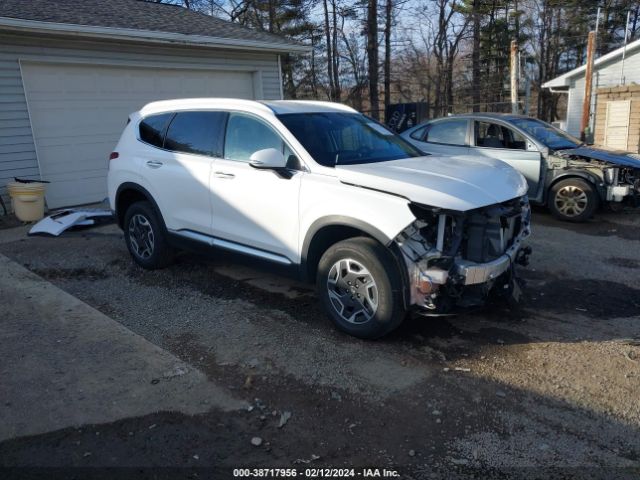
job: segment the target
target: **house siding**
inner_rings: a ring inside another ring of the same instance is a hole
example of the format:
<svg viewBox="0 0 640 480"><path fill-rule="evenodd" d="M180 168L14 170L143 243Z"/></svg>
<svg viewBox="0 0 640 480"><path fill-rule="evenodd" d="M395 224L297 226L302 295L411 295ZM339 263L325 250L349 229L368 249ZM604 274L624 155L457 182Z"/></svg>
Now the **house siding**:
<svg viewBox="0 0 640 480"><path fill-rule="evenodd" d="M570 87L571 93L567 107L567 124L566 129L571 135L579 136L585 88L585 77L582 73L581 75L572 80ZM594 68L594 93L598 88L612 87L620 84L622 65L621 58L615 60L602 65L599 65ZM626 54L624 69L625 84L640 83L640 50L637 49ZM592 113L591 126L593 131L594 123L593 115L597 110L597 106L594 95L591 111Z"/></svg>
<svg viewBox="0 0 640 480"><path fill-rule="evenodd" d="M277 53L256 53L233 50L219 50L184 46L178 47L148 46L106 41L96 42L73 39L23 36L0 34L0 193L7 202L6 184L16 176L33 179L40 179L37 157L20 68L20 61L37 61L115 65L129 65L137 67L152 67L242 71L256 72L255 95L257 99L280 99L280 76Z"/></svg>

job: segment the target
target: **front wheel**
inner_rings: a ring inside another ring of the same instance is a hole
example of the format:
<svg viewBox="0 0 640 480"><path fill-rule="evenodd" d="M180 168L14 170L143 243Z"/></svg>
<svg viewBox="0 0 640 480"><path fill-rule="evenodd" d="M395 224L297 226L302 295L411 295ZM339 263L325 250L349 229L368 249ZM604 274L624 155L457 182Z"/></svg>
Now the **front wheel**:
<svg viewBox="0 0 640 480"><path fill-rule="evenodd" d="M378 338L388 333L400 325L406 315L402 295L402 282L394 259L386 248L371 238L359 237L340 242L330 247L323 255L318 266L317 283L318 293L327 312L335 325L341 330L356 337L370 339Z"/></svg>
<svg viewBox="0 0 640 480"><path fill-rule="evenodd" d="M592 216L596 209L598 204L598 196L592 184L580 178L570 178L554 184L550 190L548 205L551 212L558 219L571 222L582 222L587 220Z"/></svg>

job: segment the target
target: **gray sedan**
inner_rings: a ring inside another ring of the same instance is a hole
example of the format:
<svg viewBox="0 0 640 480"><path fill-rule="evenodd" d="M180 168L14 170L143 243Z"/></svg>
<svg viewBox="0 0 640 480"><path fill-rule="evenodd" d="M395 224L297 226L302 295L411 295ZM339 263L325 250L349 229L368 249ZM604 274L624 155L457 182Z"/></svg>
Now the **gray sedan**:
<svg viewBox="0 0 640 480"><path fill-rule="evenodd" d="M529 185L529 198L532 203L547 205L553 215L563 220L578 222L590 218L598 206L605 203L616 206L624 202L640 205L640 157L636 155L609 151L587 146L574 137L546 122L520 115L487 113L478 113L446 117L415 126L401 134L407 140L425 152L443 155L471 155L498 159L511 165L524 175Z"/></svg>

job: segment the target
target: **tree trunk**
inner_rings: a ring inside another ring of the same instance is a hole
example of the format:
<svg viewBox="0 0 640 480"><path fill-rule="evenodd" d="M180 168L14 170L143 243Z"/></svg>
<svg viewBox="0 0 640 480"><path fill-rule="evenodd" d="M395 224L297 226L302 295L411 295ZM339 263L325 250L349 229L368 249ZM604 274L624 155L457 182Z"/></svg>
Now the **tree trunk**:
<svg viewBox="0 0 640 480"><path fill-rule="evenodd" d="M316 63L315 54L315 36L313 32L311 34L311 42L312 46L311 53L310 65L311 71L311 89L313 98L318 98L317 83Z"/></svg>
<svg viewBox="0 0 640 480"><path fill-rule="evenodd" d="M269 21L268 30L271 34L272 33L274 32L275 20L275 9L274 0L269 0L268 5L268 15Z"/></svg>
<svg viewBox="0 0 640 480"><path fill-rule="evenodd" d="M332 46L330 26L328 9L327 0L323 0L324 14L324 23L326 40L327 58L327 71L329 83L329 100L334 100L335 96L334 79L333 69Z"/></svg>
<svg viewBox="0 0 640 480"><path fill-rule="evenodd" d="M368 65L369 87L369 95L371 107L371 116L378 121L379 117L379 104L378 81L378 35L377 12L377 0L369 0L368 6L367 27L367 47Z"/></svg>
<svg viewBox="0 0 640 480"><path fill-rule="evenodd" d="M473 112L480 112L481 94L481 76L480 51L481 47L480 24L480 0L474 0L472 12L473 20L473 36L472 59L472 94Z"/></svg>
<svg viewBox="0 0 640 480"><path fill-rule="evenodd" d="M384 97L385 113L387 108L391 103L391 47L392 14L393 12L393 0L386 0L385 11L385 47L384 70Z"/></svg>
<svg viewBox="0 0 640 480"><path fill-rule="evenodd" d="M332 15L333 24L332 39L332 43L333 75L334 101L340 102L341 98L341 91L339 73L340 75L339 65L340 57L338 51L338 38L337 15L336 1L332 0L332 6L333 10Z"/></svg>

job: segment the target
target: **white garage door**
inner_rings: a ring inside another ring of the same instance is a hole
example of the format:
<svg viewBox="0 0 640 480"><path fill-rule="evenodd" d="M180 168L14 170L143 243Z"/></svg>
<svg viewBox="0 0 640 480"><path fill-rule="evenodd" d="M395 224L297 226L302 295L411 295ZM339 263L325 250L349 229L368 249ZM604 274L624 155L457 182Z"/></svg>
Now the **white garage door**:
<svg viewBox="0 0 640 480"><path fill-rule="evenodd" d="M51 182L47 195L47 204L51 208L101 201L107 196L106 181L108 157L118 140L129 114L151 101L174 98L201 97L229 97L250 99L254 97L253 74L249 72L142 68L86 65L38 64L22 64L23 79L42 178Z"/></svg>

